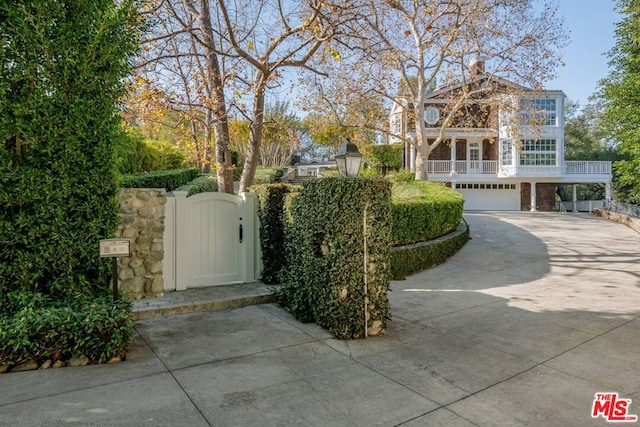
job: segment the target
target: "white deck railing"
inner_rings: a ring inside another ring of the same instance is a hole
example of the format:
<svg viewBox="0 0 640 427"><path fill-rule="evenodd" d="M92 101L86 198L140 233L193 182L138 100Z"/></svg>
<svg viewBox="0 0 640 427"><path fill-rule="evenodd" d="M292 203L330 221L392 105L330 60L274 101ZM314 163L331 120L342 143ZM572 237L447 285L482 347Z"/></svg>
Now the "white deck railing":
<svg viewBox="0 0 640 427"><path fill-rule="evenodd" d="M611 161L565 161L565 174L570 175L583 175L606 174L611 174Z"/></svg>
<svg viewBox="0 0 640 427"><path fill-rule="evenodd" d="M459 160L455 161L447 160L430 160L428 163L428 173L431 175L451 175L455 174L464 175L498 175L498 161L494 160L476 161ZM528 166L519 165L515 166L505 166L501 167L499 175L503 177L528 176L536 177L539 176L554 176L559 177L563 176L562 170L562 166ZM564 175L611 175L611 162L605 161L565 161Z"/></svg>

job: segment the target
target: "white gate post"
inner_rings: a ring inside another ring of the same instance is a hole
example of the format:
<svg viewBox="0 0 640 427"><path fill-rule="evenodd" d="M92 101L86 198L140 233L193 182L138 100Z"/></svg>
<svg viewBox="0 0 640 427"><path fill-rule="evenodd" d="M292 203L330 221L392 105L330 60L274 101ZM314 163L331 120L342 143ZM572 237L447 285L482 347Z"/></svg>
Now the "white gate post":
<svg viewBox="0 0 640 427"><path fill-rule="evenodd" d="M243 259L242 267L242 279L244 283L255 282L256 260L255 252L256 244L256 237L258 233L257 226L257 196L253 193L245 193L238 194L242 199L240 215L242 219L243 229L243 240L240 247L242 254L241 258Z"/></svg>
<svg viewBox="0 0 640 427"><path fill-rule="evenodd" d="M175 279L175 291L186 290L189 277L189 270L190 262L189 255L190 251L188 246L190 242L188 226L190 222L189 217L189 211L187 205L187 191L174 191L175 203Z"/></svg>
<svg viewBox="0 0 640 427"><path fill-rule="evenodd" d="M165 206L165 217L163 238L164 252L163 267L164 289L166 291L174 291L176 287L175 267L176 265L175 259L176 251L176 231L175 210L176 208L175 197L167 197L167 202Z"/></svg>

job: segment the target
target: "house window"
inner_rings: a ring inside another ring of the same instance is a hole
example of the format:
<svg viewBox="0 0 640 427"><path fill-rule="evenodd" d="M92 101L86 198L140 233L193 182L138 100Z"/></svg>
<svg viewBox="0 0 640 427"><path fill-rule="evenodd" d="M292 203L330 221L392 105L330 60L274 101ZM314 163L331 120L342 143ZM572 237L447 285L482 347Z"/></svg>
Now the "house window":
<svg viewBox="0 0 640 427"><path fill-rule="evenodd" d="M522 141L522 150L521 154L520 165L531 166L556 166L556 139L530 139Z"/></svg>
<svg viewBox="0 0 640 427"><path fill-rule="evenodd" d="M513 161L513 144L511 140L502 140L500 149L501 153L501 161L503 166L511 166Z"/></svg>
<svg viewBox="0 0 640 427"><path fill-rule="evenodd" d="M557 122L556 99L548 99L539 99L521 100L521 112L524 122L528 124L535 124L545 126L556 126Z"/></svg>

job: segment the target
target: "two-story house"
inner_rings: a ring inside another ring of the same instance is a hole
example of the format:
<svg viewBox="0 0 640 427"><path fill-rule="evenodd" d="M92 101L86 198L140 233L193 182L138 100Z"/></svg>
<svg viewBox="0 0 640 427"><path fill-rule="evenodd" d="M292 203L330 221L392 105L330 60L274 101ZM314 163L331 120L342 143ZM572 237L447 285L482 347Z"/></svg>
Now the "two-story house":
<svg viewBox="0 0 640 427"><path fill-rule="evenodd" d="M444 129L444 140L431 151L428 163L428 179L445 182L465 196L465 210L554 210L557 185L573 185L574 201L576 184L601 183L606 184L606 198L611 198L611 161L564 161L564 110L566 95L558 90L532 91L484 72L484 62L475 62L470 67L470 86L478 88L490 86L490 90L477 91L478 95L470 97L458 111L457 117ZM453 104L459 99L460 85L450 85L430 92L424 99L425 112L424 118L429 145L441 135L442 121ZM415 164L415 148L412 143L415 133L410 104L395 103L390 114L391 143L405 143L405 166L412 169Z"/></svg>

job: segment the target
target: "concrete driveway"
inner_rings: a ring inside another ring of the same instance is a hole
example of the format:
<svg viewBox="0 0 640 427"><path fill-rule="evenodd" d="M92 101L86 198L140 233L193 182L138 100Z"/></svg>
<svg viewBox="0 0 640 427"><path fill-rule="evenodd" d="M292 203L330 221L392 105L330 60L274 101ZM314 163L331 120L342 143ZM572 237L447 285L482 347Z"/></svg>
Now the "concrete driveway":
<svg viewBox="0 0 640 427"><path fill-rule="evenodd" d="M584 213L467 213L473 239L446 264L391 284L392 318L386 336L347 342L335 340L317 326L298 323L276 305L269 304L225 311L137 321L138 338L125 363L0 375L0 425L254 426L281 425L333 426L517 426L521 425L564 426L608 425L603 416L591 418L595 393L614 392L627 401L627 415L640 415L640 235L625 227Z"/></svg>

